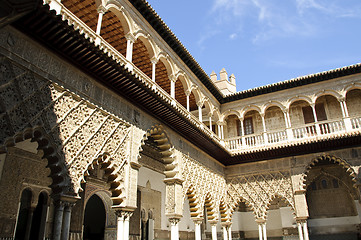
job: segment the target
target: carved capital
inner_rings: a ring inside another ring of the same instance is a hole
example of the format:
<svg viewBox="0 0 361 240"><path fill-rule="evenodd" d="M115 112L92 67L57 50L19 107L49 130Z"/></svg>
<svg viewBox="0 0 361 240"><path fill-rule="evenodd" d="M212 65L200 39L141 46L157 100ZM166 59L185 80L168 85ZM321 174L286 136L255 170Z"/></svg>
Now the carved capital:
<svg viewBox="0 0 361 240"><path fill-rule="evenodd" d="M178 224L180 220L180 218L169 218L168 221L172 224L170 225L174 225L173 226Z"/></svg>

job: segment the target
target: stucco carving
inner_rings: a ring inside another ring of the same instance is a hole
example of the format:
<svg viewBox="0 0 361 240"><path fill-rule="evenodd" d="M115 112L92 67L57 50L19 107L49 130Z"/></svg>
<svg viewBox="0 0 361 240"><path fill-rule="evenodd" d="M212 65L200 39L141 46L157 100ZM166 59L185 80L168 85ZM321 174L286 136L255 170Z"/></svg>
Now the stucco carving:
<svg viewBox="0 0 361 240"><path fill-rule="evenodd" d="M228 186L228 191L232 197L235 205L242 201L246 203L253 211L257 219L265 219L267 214L267 210L270 203L275 197L280 197L290 205L293 210L294 208L294 202L292 186L291 175L290 171L280 171L278 172L271 172L260 174L253 175L239 176L232 178Z"/></svg>
<svg viewBox="0 0 361 240"><path fill-rule="evenodd" d="M186 155L182 155L181 172L184 180L183 187L183 193L184 199L187 195L187 191L188 193L190 188L193 195L194 194L196 199L193 203L197 206L190 206L191 214L194 217L203 217L203 207L206 202L207 204L207 217L211 220L218 218L219 207L221 199L221 197L226 195L226 183L224 177L220 174L214 172L210 169L202 165L197 161Z"/></svg>
<svg viewBox="0 0 361 240"><path fill-rule="evenodd" d="M128 158L130 125L115 116L92 104L88 101L58 85L17 66L3 57L0 57L0 82L1 102L0 127L5 130L0 132L0 152L6 152L6 147L28 138L38 141L40 149L43 145L49 146L43 151L51 166L53 180L62 174L62 182L54 181L63 193L72 195L78 193L81 189L80 184L89 165L105 151L112 161L116 162L115 166L119 166ZM115 170L120 171L119 167ZM50 147L48 142L52 143Z"/></svg>

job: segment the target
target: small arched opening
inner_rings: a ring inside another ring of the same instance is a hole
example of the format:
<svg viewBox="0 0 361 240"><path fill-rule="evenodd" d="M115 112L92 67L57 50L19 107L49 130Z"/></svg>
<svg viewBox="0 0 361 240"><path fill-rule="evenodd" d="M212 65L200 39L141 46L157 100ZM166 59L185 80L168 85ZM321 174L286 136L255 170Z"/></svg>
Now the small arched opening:
<svg viewBox="0 0 361 240"><path fill-rule="evenodd" d="M104 235L106 219L106 213L104 204L101 198L95 194L89 198L89 199L86 204L84 215L84 219L83 224L84 224L83 237L84 240L100 240L104 239Z"/></svg>

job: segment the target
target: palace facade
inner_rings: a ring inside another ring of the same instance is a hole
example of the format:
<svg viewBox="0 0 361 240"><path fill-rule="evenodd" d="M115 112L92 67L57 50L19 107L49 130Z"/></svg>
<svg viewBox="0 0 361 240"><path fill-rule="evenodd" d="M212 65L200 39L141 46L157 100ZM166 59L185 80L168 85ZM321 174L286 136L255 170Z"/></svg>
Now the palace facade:
<svg viewBox="0 0 361 240"><path fill-rule="evenodd" d="M144 0L2 0L0 6L0 240L38 240L42 239L65 240L87 239L92 240L215 239L290 239L308 240L317 239L360 239L361 227L360 182L361 150L361 64L330 70L236 93L235 75L228 76L225 69L208 76L148 3Z"/></svg>

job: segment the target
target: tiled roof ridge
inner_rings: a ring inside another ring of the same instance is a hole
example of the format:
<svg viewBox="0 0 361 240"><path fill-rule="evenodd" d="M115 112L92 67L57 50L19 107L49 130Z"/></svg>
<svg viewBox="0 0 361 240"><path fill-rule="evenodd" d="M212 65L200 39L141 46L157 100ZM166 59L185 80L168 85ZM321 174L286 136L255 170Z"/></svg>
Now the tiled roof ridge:
<svg viewBox="0 0 361 240"><path fill-rule="evenodd" d="M227 97L232 96L243 93L271 87L297 81L303 80L308 78L321 76L346 70L356 67L361 67L361 63L358 63L354 64L338 68L327 70L315 73L305 75L294 78L289 79L280 81L275 83L272 83L264 85L257 87L252 88L240 91L227 95Z"/></svg>

